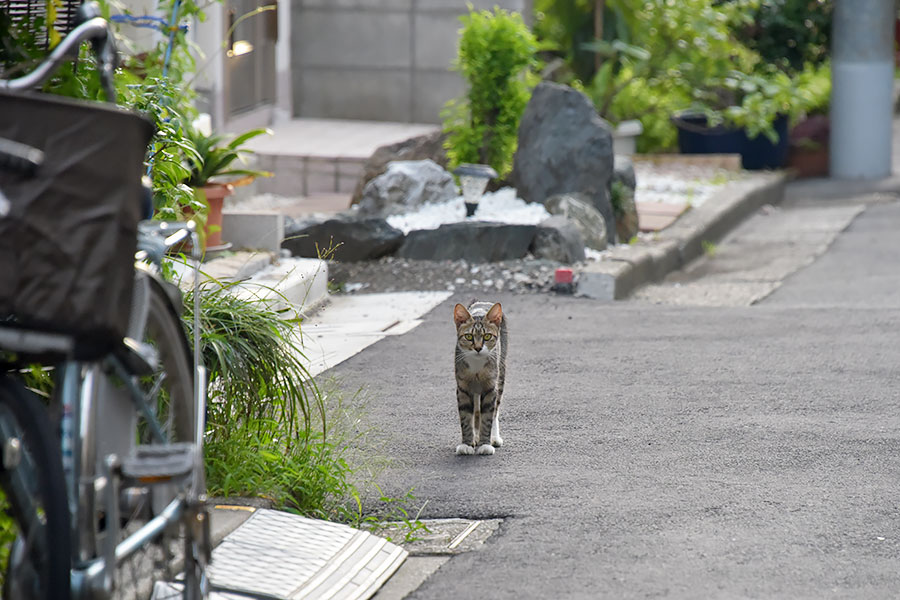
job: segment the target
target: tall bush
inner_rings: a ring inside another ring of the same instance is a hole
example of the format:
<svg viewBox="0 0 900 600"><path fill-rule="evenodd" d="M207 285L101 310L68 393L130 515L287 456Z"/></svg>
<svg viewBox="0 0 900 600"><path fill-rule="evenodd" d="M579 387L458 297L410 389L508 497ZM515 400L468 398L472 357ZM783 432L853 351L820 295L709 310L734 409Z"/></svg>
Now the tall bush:
<svg viewBox="0 0 900 600"><path fill-rule="evenodd" d="M460 36L458 55L454 68L460 72L468 85L468 91L464 97L449 101L442 114L447 135L446 149L452 166L464 163L478 163L491 165L501 177L510 171L516 146L519 121L530 96L530 89L534 81L533 69L537 62L535 55L538 42L518 14L495 7L494 11L472 11L460 18L463 25Z"/></svg>
<svg viewBox="0 0 900 600"><path fill-rule="evenodd" d="M802 70L807 63L818 64L827 60L829 54L832 16L835 0L760 0L752 18L752 24L745 26L740 32L750 48L756 50L764 60L771 63L788 72L796 72Z"/></svg>

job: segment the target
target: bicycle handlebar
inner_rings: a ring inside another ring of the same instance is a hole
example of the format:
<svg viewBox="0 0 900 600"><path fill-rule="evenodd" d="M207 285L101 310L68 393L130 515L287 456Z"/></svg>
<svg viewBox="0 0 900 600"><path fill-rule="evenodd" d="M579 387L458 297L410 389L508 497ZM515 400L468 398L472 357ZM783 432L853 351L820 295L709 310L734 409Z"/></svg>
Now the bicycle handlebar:
<svg viewBox="0 0 900 600"><path fill-rule="evenodd" d="M117 53L113 35L106 20L99 16L99 10L95 3L85 2L79 9L79 14L83 21L64 38L41 64L28 74L9 80L0 79L0 89L19 91L32 89L45 83L69 54L76 53L79 46L85 41L91 40L96 56L102 85L108 101L115 102L116 97L113 82L113 76L117 63Z"/></svg>

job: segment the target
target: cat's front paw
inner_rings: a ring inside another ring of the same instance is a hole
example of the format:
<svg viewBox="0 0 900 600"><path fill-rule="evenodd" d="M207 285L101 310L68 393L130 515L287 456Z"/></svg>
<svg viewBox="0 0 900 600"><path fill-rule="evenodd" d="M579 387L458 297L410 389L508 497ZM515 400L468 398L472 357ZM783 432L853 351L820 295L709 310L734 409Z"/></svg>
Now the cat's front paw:
<svg viewBox="0 0 900 600"><path fill-rule="evenodd" d="M478 447L475 453L479 455L493 455L495 451L493 446L489 444L483 444Z"/></svg>
<svg viewBox="0 0 900 600"><path fill-rule="evenodd" d="M491 445L497 448L502 447L503 443L503 439L501 437L497 436L491 438Z"/></svg>
<svg viewBox="0 0 900 600"><path fill-rule="evenodd" d="M459 444L456 448L455 453L458 455L471 455L475 454L475 448L470 445L466 444Z"/></svg>

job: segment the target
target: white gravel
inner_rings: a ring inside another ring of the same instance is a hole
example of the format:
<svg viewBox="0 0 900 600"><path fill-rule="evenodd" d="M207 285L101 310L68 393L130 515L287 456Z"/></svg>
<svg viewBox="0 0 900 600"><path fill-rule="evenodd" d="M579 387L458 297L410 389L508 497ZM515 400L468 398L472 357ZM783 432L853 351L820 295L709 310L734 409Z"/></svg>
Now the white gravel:
<svg viewBox="0 0 900 600"><path fill-rule="evenodd" d="M651 163L652 162L634 162L636 183L635 200L641 202L686 203L694 207L702 206L723 184L741 177L741 173L718 168L683 164L662 166Z"/></svg>
<svg viewBox="0 0 900 600"><path fill-rule="evenodd" d="M387 217L387 221L390 225L407 233L414 230L427 229L435 229L444 224L460 222L466 220L488 222L500 222L510 224L537 224L551 216L543 206L537 203L528 203L517 197L514 189L507 187L492 193L488 192L483 195L475 215L469 219L465 217L466 212L462 195L446 202L426 205L417 211Z"/></svg>

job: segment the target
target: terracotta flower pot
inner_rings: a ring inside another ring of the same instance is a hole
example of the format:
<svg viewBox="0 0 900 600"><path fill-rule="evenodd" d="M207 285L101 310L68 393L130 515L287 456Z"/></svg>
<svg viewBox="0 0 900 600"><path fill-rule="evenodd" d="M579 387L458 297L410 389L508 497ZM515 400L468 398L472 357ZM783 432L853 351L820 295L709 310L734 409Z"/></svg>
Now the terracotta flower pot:
<svg viewBox="0 0 900 600"><path fill-rule="evenodd" d="M813 149L793 147L789 149L787 167L793 170L798 178L821 177L827 177L829 173L829 148L825 146Z"/></svg>
<svg viewBox="0 0 900 600"><path fill-rule="evenodd" d="M205 238L205 245L207 250L214 249L223 245L222 234L222 214L225 198L233 194L233 186L230 184L208 184L200 188L204 194L209 207L206 223L204 230Z"/></svg>

